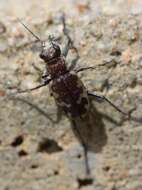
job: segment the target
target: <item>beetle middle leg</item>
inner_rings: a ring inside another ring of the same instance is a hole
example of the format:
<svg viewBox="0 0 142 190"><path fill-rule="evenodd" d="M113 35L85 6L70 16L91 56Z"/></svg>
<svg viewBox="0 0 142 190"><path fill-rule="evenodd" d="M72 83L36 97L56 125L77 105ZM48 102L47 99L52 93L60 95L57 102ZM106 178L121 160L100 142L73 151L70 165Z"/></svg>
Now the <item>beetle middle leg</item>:
<svg viewBox="0 0 142 190"><path fill-rule="evenodd" d="M49 80L45 80L44 83L32 88L24 90L18 90L18 93L24 93L28 92L33 91L40 88L49 84L49 82L53 79L47 79Z"/></svg>
<svg viewBox="0 0 142 190"><path fill-rule="evenodd" d="M92 69L96 69L96 67L92 66L88 67L85 67L73 70L76 72L76 73L87 70Z"/></svg>

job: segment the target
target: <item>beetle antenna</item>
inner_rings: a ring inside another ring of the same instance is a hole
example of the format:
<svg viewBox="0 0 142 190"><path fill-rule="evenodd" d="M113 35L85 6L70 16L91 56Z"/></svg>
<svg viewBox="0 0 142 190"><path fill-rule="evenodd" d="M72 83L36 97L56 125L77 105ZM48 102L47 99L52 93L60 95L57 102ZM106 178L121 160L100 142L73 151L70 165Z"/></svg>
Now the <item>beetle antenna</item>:
<svg viewBox="0 0 142 190"><path fill-rule="evenodd" d="M36 39L42 43L41 39L30 30L20 19L18 19L21 24L33 35Z"/></svg>
<svg viewBox="0 0 142 190"><path fill-rule="evenodd" d="M51 36L50 34L48 37L49 42L53 45L54 45L54 43L55 39L53 35Z"/></svg>
<svg viewBox="0 0 142 190"><path fill-rule="evenodd" d="M55 43L54 43L56 39L54 39L56 38L52 35L53 36L49 35L48 39L50 43L54 48L55 50L56 48Z"/></svg>

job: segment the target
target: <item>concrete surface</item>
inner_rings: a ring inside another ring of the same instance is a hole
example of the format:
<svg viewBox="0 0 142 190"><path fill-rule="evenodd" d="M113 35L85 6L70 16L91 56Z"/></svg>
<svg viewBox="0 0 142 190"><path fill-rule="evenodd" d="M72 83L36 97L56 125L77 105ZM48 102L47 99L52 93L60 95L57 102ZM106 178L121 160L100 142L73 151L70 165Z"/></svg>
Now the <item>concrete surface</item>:
<svg viewBox="0 0 142 190"><path fill-rule="evenodd" d="M47 39L49 34L53 34L60 38L60 43L64 45L65 39L62 32L62 25L60 21L60 11L65 11L68 28L81 57L77 66L79 67L95 65L105 63L105 67L99 67L95 70L86 71L79 74L88 90L93 91L103 94L126 112L131 111L133 117L142 118L142 11L142 4L140 0L93 1L55 0L28 1L18 0L1 0L0 3L0 190L67 190L75 190L79 189L86 190L142 190L142 124L128 119L123 116L106 103L100 104L96 102L93 103L89 119L79 123L79 128L82 135L89 147L88 157L91 170L91 177L86 176L85 169L83 151L78 138L72 129L70 121L63 115L59 122L55 122L57 115L57 109L55 104L53 98L49 96L49 91L47 87L38 90L34 92L15 96L12 98L6 95L13 93L17 87L23 89L33 87L41 82L40 78L41 74L34 68L33 63L43 71L45 64L38 57L40 47L38 43L34 43L35 39L19 23L17 18L23 19L23 22L34 32L43 39ZM70 52L67 60L70 62L73 56L73 52Z"/></svg>

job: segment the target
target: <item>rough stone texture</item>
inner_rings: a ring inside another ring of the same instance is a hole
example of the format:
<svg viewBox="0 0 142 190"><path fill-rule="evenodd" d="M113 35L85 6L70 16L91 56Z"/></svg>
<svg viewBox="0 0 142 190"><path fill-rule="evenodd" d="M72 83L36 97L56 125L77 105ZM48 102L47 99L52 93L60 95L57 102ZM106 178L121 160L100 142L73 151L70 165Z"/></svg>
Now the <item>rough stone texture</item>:
<svg viewBox="0 0 142 190"><path fill-rule="evenodd" d="M140 0L130 1L124 1L120 0L114 1L99 0L93 1L82 1L64 0L58 1L42 0L40 4L38 0L33 1L13 0L4 1L0 0L0 7L0 106L0 190L39 190L43 189L52 190L74 190L78 189L87 190L142 190L142 124L127 119L117 112L110 106L106 103L102 104L95 102L90 113L90 120L78 124L83 137L90 148L88 155L91 169L91 179L86 177L84 163L83 150L76 135L72 129L69 121L64 115L58 123L55 122L57 115L57 110L53 98L49 96L49 91L46 87L31 93L18 95L10 99L5 93L11 94L17 86L23 89L29 88L39 84L40 80L39 72L34 68L33 63L44 71L44 63L39 59L38 54L39 44L31 43L35 40L18 22L17 17L22 18L27 25L38 35L43 39L47 39L49 34L53 34L59 38L62 45L65 41L62 31L62 26L60 20L60 10L65 10L68 28L81 57L77 67L97 65L105 62L105 67L100 67L95 70L83 72L79 74L88 89L98 91L106 96L122 109L127 112L133 110L132 115L140 118L142 114L142 25L142 6ZM72 59L73 53L69 53L68 62Z"/></svg>

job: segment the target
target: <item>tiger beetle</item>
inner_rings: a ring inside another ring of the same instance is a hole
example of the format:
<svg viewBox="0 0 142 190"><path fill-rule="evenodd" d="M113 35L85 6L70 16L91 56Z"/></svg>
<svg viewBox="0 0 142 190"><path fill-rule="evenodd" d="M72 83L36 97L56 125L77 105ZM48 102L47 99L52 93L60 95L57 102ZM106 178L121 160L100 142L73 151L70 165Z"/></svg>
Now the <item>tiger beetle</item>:
<svg viewBox="0 0 142 190"><path fill-rule="evenodd" d="M89 67L86 67L75 69L76 64L80 57L77 48L75 47L71 38L69 35L66 25L64 13L62 16L63 32L67 39L67 42L62 52L60 46L50 35L48 39L49 43L49 47L45 46L45 41L43 41L28 28L24 23L20 21L20 22L41 44L41 51L39 57L45 62L46 66L46 72L42 75L43 83L33 88L25 90L19 90L18 93L23 93L32 91L48 85L50 89L51 94L54 98L57 105L60 109L64 111L64 112L71 121L73 125L73 127L77 134L83 147L85 160L86 172L88 174L90 174L90 170L88 162L87 151L87 147L79 131L76 120L78 118L82 119L89 114L90 106L90 97L93 97L97 101L102 102L106 101L116 110L129 118L130 116L129 114L124 112L103 95L99 95L95 92L91 92L87 90L82 82L76 74L80 72L89 69L93 69L97 68L93 66ZM66 58L70 49L73 49L76 54L76 56L71 63L71 65L67 68ZM103 66L103 64L102 64L98 66Z"/></svg>

